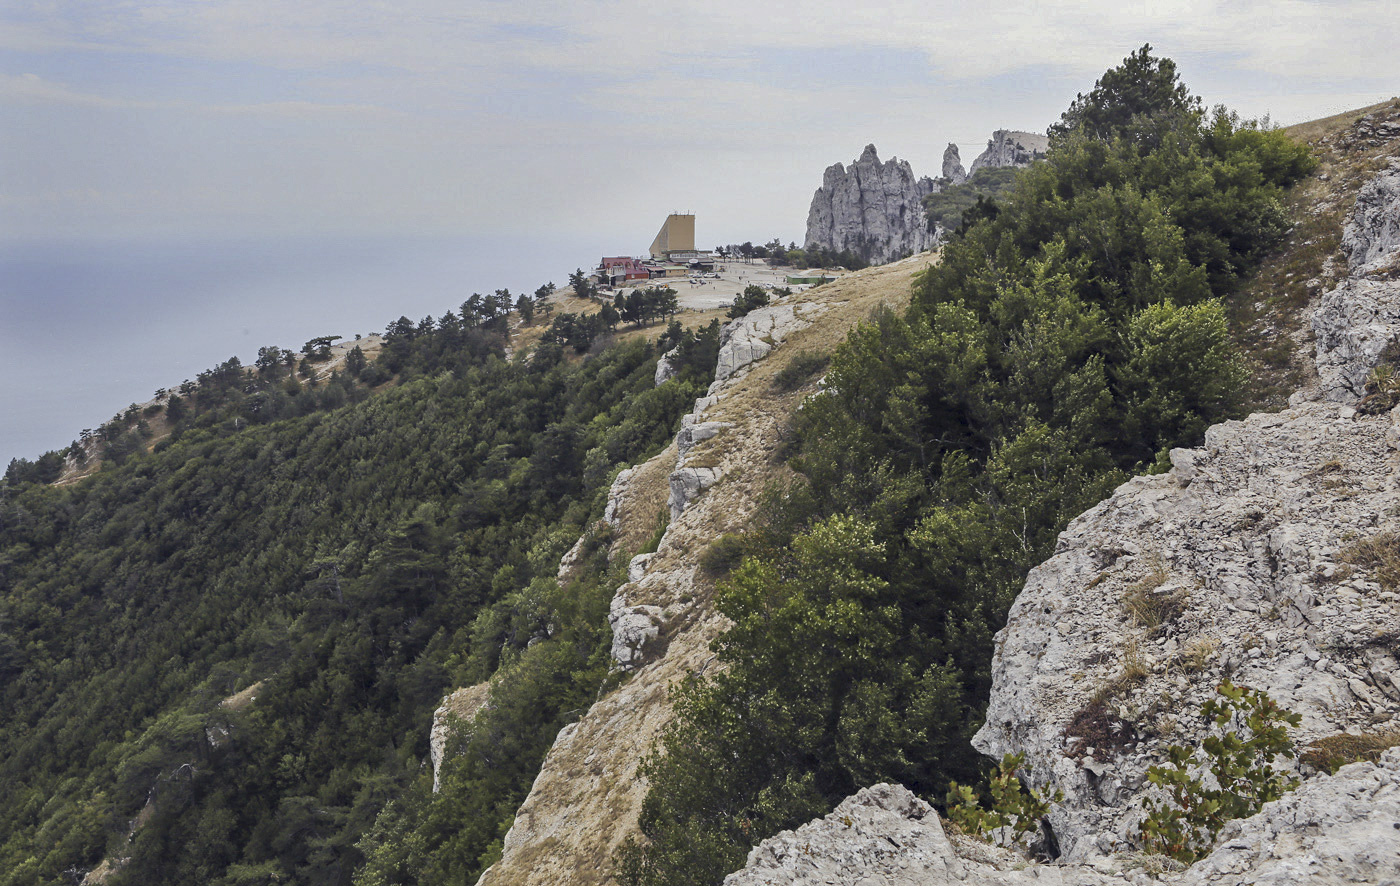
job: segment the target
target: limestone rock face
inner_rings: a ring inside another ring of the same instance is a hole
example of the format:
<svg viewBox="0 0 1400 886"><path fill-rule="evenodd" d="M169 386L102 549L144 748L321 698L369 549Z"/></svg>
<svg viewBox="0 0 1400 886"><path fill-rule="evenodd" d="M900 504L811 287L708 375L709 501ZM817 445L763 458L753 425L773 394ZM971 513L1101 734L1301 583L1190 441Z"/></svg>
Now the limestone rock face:
<svg viewBox="0 0 1400 886"><path fill-rule="evenodd" d="M715 387L721 385L750 364L764 357L790 334L807 326L826 309L822 305L810 303L790 303L786 304L773 304L757 309L725 325L720 333L720 348L711 395L716 394Z"/></svg>
<svg viewBox="0 0 1400 886"><path fill-rule="evenodd" d="M1342 553L1351 543L1394 529L1400 501L1400 412L1364 416L1351 406L1387 344L1400 336L1400 286L1365 276L1385 256L1383 224L1353 225L1350 253L1356 274L1322 297L1314 314L1318 381L1292 398L1289 410L1213 426L1200 449L1171 451L1172 470L1165 475L1136 478L1068 525L1052 558L1032 571L997 640L990 706L974 746L992 756L1023 750L1034 784L1063 790L1067 798L1049 817L1066 858L1083 859L1124 848L1138 825L1147 767L1162 761L1166 743L1199 745L1203 727L1192 717L1223 677L1262 690L1304 718L1294 737L1301 743L1346 730L1400 729L1400 645L1394 641L1400 603L1368 567L1343 564ZM1363 188L1357 214L1371 220L1400 212L1400 188ZM1132 601L1165 614L1156 628L1129 614ZM1290 848L1276 870L1300 870L1304 860ZM1124 680L1128 664L1138 677Z"/></svg>
<svg viewBox="0 0 1400 886"><path fill-rule="evenodd" d="M929 228L922 207L923 197L938 190L941 186L928 177L916 178L908 162L893 158L881 163L874 145L868 145L862 154L849 168L838 162L826 169L822 185L815 193L810 206L805 241L805 247L817 246L838 251L851 250L874 264L881 264L932 248L937 242L937 233Z"/></svg>
<svg viewBox="0 0 1400 886"><path fill-rule="evenodd" d="M1352 215L1344 231L1342 246L1347 256L1349 268L1353 275L1370 275L1386 269L1393 263L1400 248L1400 169L1393 167L1362 186Z"/></svg>
<svg viewBox="0 0 1400 886"><path fill-rule="evenodd" d="M672 520L678 518L688 505L723 477L723 469L713 465L691 463L690 454L696 444L714 438L733 424L726 422L704 421L705 412L719 402L727 385L742 378L751 365L765 357L791 334L806 327L827 310L825 306L817 303L768 304L726 324L721 331L715 378L705 396L697 399L693 411L682 418L681 427L676 439L678 455L676 468L670 477L670 496L668 502Z"/></svg>
<svg viewBox="0 0 1400 886"><path fill-rule="evenodd" d="M981 168L1028 167L1036 160L1043 158L1048 149L1048 139L1046 135L1022 131L996 130L988 141L986 149L973 161L968 171L969 177Z"/></svg>
<svg viewBox="0 0 1400 886"><path fill-rule="evenodd" d="M611 653L620 670L631 670L642 661L644 647L657 638L664 624L664 612L657 606L628 606L624 594L618 593L610 603L609 621L613 636Z"/></svg>
<svg viewBox="0 0 1400 886"><path fill-rule="evenodd" d="M1023 884L1050 886L1102 886L1132 882L1124 877L1083 866L1027 866L1019 856L962 838L955 845L945 833L934 809L900 785L880 784L863 789L842 802L829 816L767 839L749 853L745 868L725 878L724 886L865 886L983 886Z"/></svg>
<svg viewBox="0 0 1400 886"><path fill-rule="evenodd" d="M459 689L445 696L440 707L435 711L430 736L430 755L434 776L433 793L438 792L440 770L451 734L455 723L469 725L474 717L489 701L491 683L484 682L470 687Z"/></svg>
<svg viewBox="0 0 1400 886"><path fill-rule="evenodd" d="M1146 858L1134 853L1082 863L1027 864L1021 856L963 837L948 838L934 810L902 787L881 783L849 797L827 817L768 839L750 852L745 868L727 877L723 886L863 886L869 884L936 886L1030 886L1128 886L1270 886L1368 884L1387 886L1400 882L1400 842L1394 825L1400 820L1400 747L1384 753L1378 764L1359 763L1344 767L1334 776L1319 776L1249 818L1227 824L1213 853L1190 868L1151 877L1144 870Z"/></svg>
<svg viewBox="0 0 1400 886"><path fill-rule="evenodd" d="M673 348L661 356L657 363L654 378L654 384L658 386L676 376L676 372L673 365L673 360L678 352L678 348Z"/></svg>
<svg viewBox="0 0 1400 886"><path fill-rule="evenodd" d="M985 724L973 744L990 757L1023 750L1034 782L1066 793L1049 818L1066 858L1078 860L1125 848L1137 827L1147 767L1162 762L1166 743L1198 744L1205 734L1189 712L1199 709L1223 677L1264 691L1304 717L1296 737L1303 743L1353 727L1371 728L1400 714L1390 675L1400 670L1394 649L1367 643L1400 622L1400 603L1363 570L1347 577L1337 557L1349 540L1386 529L1380 519L1400 504L1390 416L1347 418L1336 404L1307 403L1282 412L1214 426L1199 450L1174 450L1172 472L1134 479L1071 524L1060 537L1055 556L1032 571L997 640L992 693ZM1137 593L1179 612L1154 631L1136 623L1125 602ZM1112 692L1100 710L1092 704L1095 694L1119 681L1129 660L1147 675ZM1101 725L1096 739L1093 730L1075 730L1075 721Z"/></svg>
<svg viewBox="0 0 1400 886"><path fill-rule="evenodd" d="M1340 403L1353 402L1363 395L1365 383L1371 371L1381 360L1383 354L1400 333L1400 282L1353 277L1342 281L1336 288L1322 296L1319 308L1313 315L1312 326L1317 342L1316 366L1325 399Z"/></svg>
<svg viewBox="0 0 1400 886"><path fill-rule="evenodd" d="M1216 850L1179 877L1180 886L1203 886L1209 884L1250 884L1254 886L1290 886L1302 883L1326 886L1349 884L1394 884L1400 881L1400 783L1400 748L1392 748L1383 755L1378 764L1358 763L1341 768L1334 777L1320 776L1265 807L1258 815L1226 824Z"/></svg>
<svg viewBox="0 0 1400 886"><path fill-rule="evenodd" d="M962 184L967 178L967 173L960 161L960 153L956 144L950 143L945 150L942 160L942 177L951 185Z"/></svg>

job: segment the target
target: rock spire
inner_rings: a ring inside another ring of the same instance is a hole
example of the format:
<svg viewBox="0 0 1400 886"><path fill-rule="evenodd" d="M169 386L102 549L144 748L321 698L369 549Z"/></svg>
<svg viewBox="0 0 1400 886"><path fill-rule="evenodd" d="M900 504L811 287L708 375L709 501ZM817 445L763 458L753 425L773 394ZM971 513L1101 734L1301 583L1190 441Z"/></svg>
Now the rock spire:
<svg viewBox="0 0 1400 886"><path fill-rule="evenodd" d="M805 245L840 251L850 250L877 265L932 248L937 243L937 233L927 224L922 205L923 197L940 189L940 185L928 177L916 178L908 162L894 157L882 163L872 143L849 168L838 162L826 169L822 186L814 194L809 211Z"/></svg>

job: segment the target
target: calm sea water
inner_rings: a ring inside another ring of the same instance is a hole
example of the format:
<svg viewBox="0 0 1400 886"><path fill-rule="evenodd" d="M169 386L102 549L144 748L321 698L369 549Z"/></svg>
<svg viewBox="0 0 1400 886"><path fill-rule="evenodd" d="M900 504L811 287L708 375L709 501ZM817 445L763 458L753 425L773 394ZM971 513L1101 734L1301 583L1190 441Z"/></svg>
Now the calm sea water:
<svg viewBox="0 0 1400 886"><path fill-rule="evenodd" d="M31 458L69 444L83 428L95 428L131 403L148 401L158 388L173 386L234 355L247 364L265 344L296 348L314 336L379 332L401 314L416 319L454 309L474 291L531 291L547 281L564 284L570 270L590 266L617 244L602 236L549 243L522 238L428 239L326 239L57 242L0 244L0 473L13 457Z"/></svg>

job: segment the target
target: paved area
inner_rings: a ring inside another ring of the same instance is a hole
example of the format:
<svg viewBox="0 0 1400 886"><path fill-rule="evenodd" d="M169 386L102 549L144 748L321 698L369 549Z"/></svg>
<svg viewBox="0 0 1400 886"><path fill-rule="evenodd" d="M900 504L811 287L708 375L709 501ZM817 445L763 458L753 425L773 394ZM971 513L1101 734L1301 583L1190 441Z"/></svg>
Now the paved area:
<svg viewBox="0 0 1400 886"><path fill-rule="evenodd" d="M791 273L807 273L787 266L771 267L761 260L755 260L750 263L739 260L722 262L716 265L716 277L707 275L699 278L673 278L649 281L651 286L668 285L677 291L679 304L684 308L692 310L712 310L730 305L746 286L755 284L779 287L786 285L785 276ZM799 291L805 287L792 287L794 291Z"/></svg>

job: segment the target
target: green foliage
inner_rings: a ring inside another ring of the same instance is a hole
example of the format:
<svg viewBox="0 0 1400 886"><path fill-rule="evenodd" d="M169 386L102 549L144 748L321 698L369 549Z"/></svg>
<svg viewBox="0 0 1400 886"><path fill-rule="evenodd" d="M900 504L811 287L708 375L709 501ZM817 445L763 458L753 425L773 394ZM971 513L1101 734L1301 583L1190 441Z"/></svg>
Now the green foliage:
<svg viewBox="0 0 1400 886"><path fill-rule="evenodd" d="M926 196L923 200L925 215L930 225L938 225L946 231L958 231L963 224L965 215L984 216L988 213L987 203L995 205L997 198L1010 191L1020 170L1013 167L980 169L964 182L947 187L940 191Z"/></svg>
<svg viewBox="0 0 1400 886"><path fill-rule="evenodd" d="M801 249L789 250L786 255L787 261L798 269L815 268L843 268L854 271L869 267L870 263L866 257L850 250L831 250L813 244Z"/></svg>
<svg viewBox="0 0 1400 886"><path fill-rule="evenodd" d="M653 553L657 551L669 525L670 519L670 511L663 509L658 515L655 528L651 536L643 544L637 554Z"/></svg>
<svg viewBox="0 0 1400 886"><path fill-rule="evenodd" d="M650 780L671 790L651 792L644 804L640 824L652 845L623 853L624 882L706 882L741 864L748 847L764 835L795 826L826 809L831 796L842 796L884 774L915 784L926 782L962 739L967 721L955 675L937 664L916 672L904 660L884 654L899 635L901 617L888 581L877 572L884 551L869 523L837 515L798 535L780 562L746 559L720 587L716 605L735 625L715 646L724 668L713 680L690 679L677 690L678 717L642 768Z"/></svg>
<svg viewBox="0 0 1400 886"><path fill-rule="evenodd" d="M947 796L948 817L966 833L975 836L987 836L1004 828L1010 828L1012 841L1021 841L1038 831L1040 821L1049 813L1051 804L1063 801L1063 793L1058 791L1052 797L1044 798L1033 788L1025 787L1016 773L1025 763L1024 754L1008 754L988 774L988 791L991 799L985 809L972 786L951 783Z"/></svg>
<svg viewBox="0 0 1400 886"><path fill-rule="evenodd" d="M803 350L793 355L785 366L775 375L772 383L775 390L781 393L789 392L800 387L826 368L830 361L829 355L814 351Z"/></svg>
<svg viewBox="0 0 1400 886"><path fill-rule="evenodd" d="M1121 65L1106 72L1088 95L1080 94L1049 132L1053 141L1077 132L1094 139L1109 140L1120 137L1145 147L1155 146L1164 134L1183 125L1200 113L1200 99L1191 95L1184 84L1180 83L1175 64L1171 59L1152 57L1150 45L1145 45L1124 59Z"/></svg>
<svg viewBox="0 0 1400 886"><path fill-rule="evenodd" d="M993 638L1030 569L1047 558L1066 523L1172 447L1195 444L1206 425L1240 414L1242 370L1228 339L1222 301L1287 228L1278 196L1309 165L1305 148L1223 112L1207 121L1179 91L1171 63L1138 53L1067 114L1076 122L1056 137L1045 160L1017 174L1011 188L944 249L942 261L918 277L907 314L878 308L831 357L822 393L807 399L793 418L796 482L745 533L746 557L722 587L717 601L735 625L717 644L721 673L681 690L678 722L664 735L648 770L651 786L641 824L647 840L624 853L625 869L637 884L717 882L757 841L827 810L861 785L896 780L927 796L945 796L953 779L966 783L980 767L969 743L990 692Z"/></svg>
<svg viewBox="0 0 1400 886"><path fill-rule="evenodd" d="M624 296L619 292L615 302L615 307L622 321L638 326L647 325L663 317L671 319L679 309L677 292L669 287L650 287L636 289Z"/></svg>
<svg viewBox="0 0 1400 886"><path fill-rule="evenodd" d="M728 311L726 316L732 319L737 319L758 308L768 305L770 301L769 293L764 287L754 284L750 284L737 296Z"/></svg>
<svg viewBox="0 0 1400 886"><path fill-rule="evenodd" d="M130 856L113 883L346 883L368 850L391 859L373 870L392 871L400 859L471 882L501 837L557 730L594 697L606 671L606 605L619 578L595 561L567 592L554 584L558 558L601 512L612 473L664 445L709 379L695 367L663 385L654 386L655 352L645 341L628 342L579 363L561 361L558 346L543 345L530 362L499 359L500 294L468 301L464 319L392 323L385 352L404 382L378 395L279 421L234 421L253 376L232 360L178 395L182 401L228 394L154 454L137 452L82 483L56 488L30 482L0 489L0 777L8 801L0 812L0 885L58 882L69 867L90 868L105 855ZM446 687L484 680L499 671L495 718L463 770L453 812L428 801L420 776L431 715ZM272 385L287 382L281 350L255 373ZM256 702L231 708L220 699L256 684ZM406 848L365 835L404 834ZM126 824L140 813L143 825L129 836Z"/></svg>
<svg viewBox="0 0 1400 886"><path fill-rule="evenodd" d="M1255 814L1262 806L1296 787L1299 779L1273 768L1272 763L1279 756L1292 758L1296 753L1286 727L1300 725L1301 716L1282 709L1265 692L1235 686L1228 680L1216 688L1224 701L1208 700L1200 712L1216 732L1205 739L1199 750L1176 744L1168 748L1169 765L1149 767L1148 780L1165 791L1166 799L1145 798L1143 804L1146 814L1139 833L1147 848L1189 864L1207 855L1216 837L1226 822ZM1199 773L1202 765L1208 768L1214 785L1210 787Z"/></svg>

